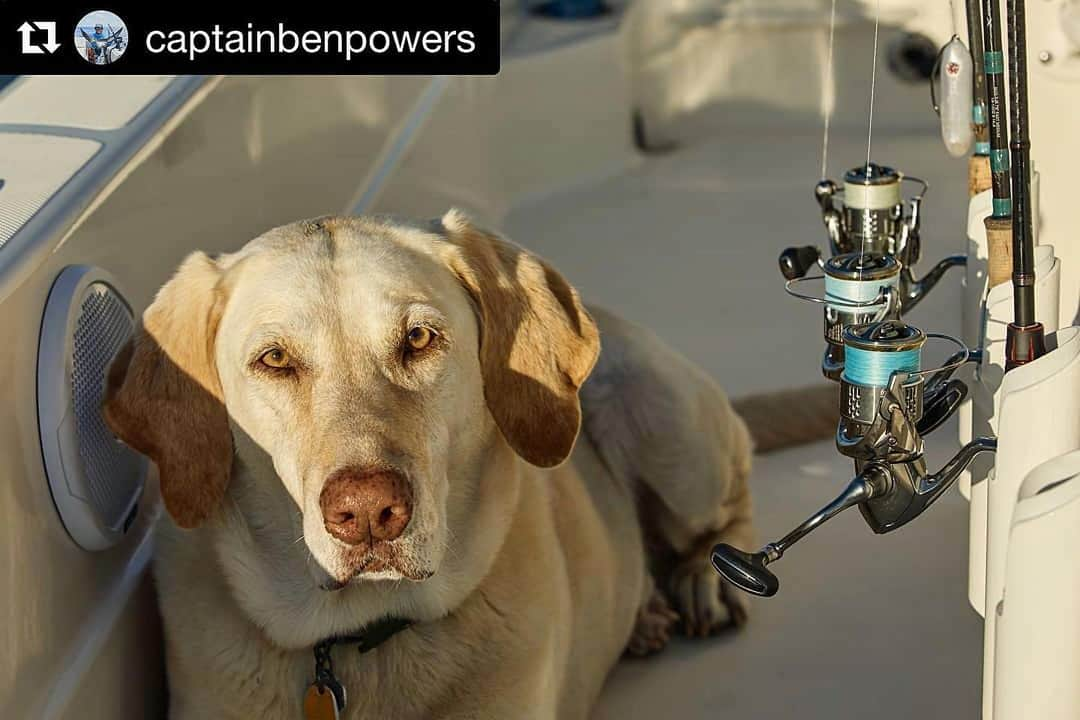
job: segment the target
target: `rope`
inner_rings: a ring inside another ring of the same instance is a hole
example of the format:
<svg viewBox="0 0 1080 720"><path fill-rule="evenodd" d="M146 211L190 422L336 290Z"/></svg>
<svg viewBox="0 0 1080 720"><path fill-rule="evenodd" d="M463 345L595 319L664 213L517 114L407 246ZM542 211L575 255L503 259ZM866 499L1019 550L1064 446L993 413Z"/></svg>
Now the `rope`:
<svg viewBox="0 0 1080 720"><path fill-rule="evenodd" d="M839 387L835 384L830 383L753 395L733 400L732 407L745 422L750 433L757 453L766 453L832 437L835 433L839 416Z"/></svg>

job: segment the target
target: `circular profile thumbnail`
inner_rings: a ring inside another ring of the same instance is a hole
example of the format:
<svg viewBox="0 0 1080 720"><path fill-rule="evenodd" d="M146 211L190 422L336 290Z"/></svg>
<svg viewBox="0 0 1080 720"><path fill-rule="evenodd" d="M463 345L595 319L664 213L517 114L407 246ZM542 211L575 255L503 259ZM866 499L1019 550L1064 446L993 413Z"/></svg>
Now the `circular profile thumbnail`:
<svg viewBox="0 0 1080 720"><path fill-rule="evenodd" d="M85 15L76 25L74 35L75 48L80 56L86 61L94 65L110 65L118 60L124 53L128 45L129 38L126 26L119 16L109 10L95 10Z"/></svg>

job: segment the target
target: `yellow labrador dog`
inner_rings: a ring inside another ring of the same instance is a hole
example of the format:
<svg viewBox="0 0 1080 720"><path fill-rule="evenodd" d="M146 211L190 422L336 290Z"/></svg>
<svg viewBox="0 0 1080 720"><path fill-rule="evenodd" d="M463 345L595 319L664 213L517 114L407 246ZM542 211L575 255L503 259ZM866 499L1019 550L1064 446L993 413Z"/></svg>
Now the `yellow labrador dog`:
<svg viewBox="0 0 1080 720"><path fill-rule="evenodd" d="M380 218L323 218L276 228L224 257L190 256L145 312L141 330L111 367L104 414L119 437L155 461L170 522L161 523L155 571L166 630L172 720L298 720L302 718L585 718L614 662L626 651L642 655L662 648L675 625L702 636L745 621L747 608L707 565L707 549L717 541L752 547L750 493L751 435L715 382L645 331L602 312L587 313L574 289L548 264L452 212L427 226Z"/></svg>

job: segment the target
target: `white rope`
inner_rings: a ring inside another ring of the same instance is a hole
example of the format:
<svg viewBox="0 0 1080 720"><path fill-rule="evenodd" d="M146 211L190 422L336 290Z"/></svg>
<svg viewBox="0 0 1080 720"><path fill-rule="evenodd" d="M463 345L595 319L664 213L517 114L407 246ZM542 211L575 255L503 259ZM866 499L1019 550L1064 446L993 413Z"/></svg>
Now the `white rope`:
<svg viewBox="0 0 1080 720"><path fill-rule="evenodd" d="M828 89L827 95L825 95L825 109L821 169L820 179L827 179L827 165L829 137L831 118L835 103L835 81L833 74L834 41L836 20L836 0L832 0L830 14L827 59L823 84L823 90Z"/></svg>

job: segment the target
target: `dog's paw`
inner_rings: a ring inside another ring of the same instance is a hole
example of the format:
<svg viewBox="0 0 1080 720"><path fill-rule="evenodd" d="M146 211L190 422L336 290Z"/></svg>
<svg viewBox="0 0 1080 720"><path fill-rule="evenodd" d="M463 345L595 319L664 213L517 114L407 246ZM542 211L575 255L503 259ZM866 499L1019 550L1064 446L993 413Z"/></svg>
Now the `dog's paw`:
<svg viewBox="0 0 1080 720"><path fill-rule="evenodd" d="M671 598L676 610L681 618L683 631L689 637L705 637L716 634L724 630L743 626L748 620L749 604L745 596L721 577L705 560L694 560L684 564L673 573L671 580Z"/></svg>
<svg viewBox="0 0 1080 720"><path fill-rule="evenodd" d="M635 627L626 647L626 654L637 657L644 657L658 652L664 649L670 640L672 628L679 620L679 615L670 607L666 598L658 591L654 591L645 605L638 610Z"/></svg>

